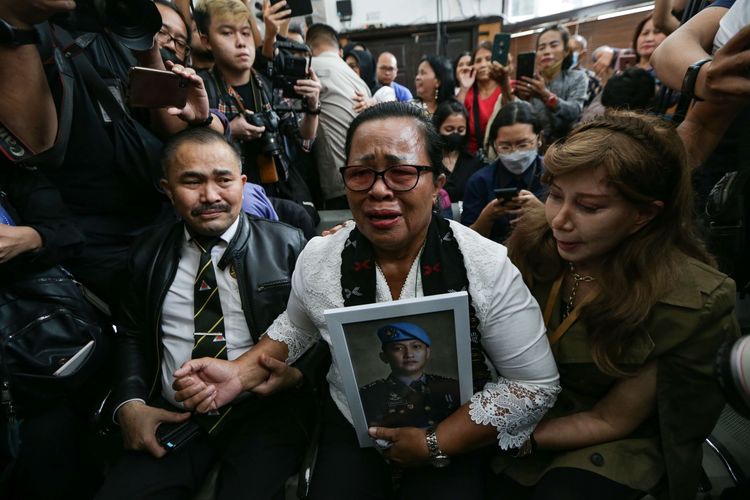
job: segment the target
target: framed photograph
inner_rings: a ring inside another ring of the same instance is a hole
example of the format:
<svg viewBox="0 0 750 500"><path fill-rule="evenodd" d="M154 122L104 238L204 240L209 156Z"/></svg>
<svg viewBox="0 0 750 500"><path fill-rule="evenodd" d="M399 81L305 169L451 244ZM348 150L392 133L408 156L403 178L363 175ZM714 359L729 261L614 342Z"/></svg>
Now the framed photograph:
<svg viewBox="0 0 750 500"><path fill-rule="evenodd" d="M360 446L367 447L376 445L367 432L369 426L400 427L433 427L469 400L472 394L471 350L469 328L468 295L465 291L418 298L328 310L324 312L330 333L334 356L338 366Z"/></svg>

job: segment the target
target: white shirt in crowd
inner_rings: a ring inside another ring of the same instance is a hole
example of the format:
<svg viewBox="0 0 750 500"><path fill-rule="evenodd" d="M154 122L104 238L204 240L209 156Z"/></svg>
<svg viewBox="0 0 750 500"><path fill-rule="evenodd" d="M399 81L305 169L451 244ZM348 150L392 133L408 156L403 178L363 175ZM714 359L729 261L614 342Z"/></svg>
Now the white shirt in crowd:
<svg viewBox="0 0 750 500"><path fill-rule="evenodd" d="M722 18L719 25L719 29L714 40L713 51L714 53L725 45L727 41L731 38L746 26L750 25L750 0L736 0L733 5Z"/></svg>

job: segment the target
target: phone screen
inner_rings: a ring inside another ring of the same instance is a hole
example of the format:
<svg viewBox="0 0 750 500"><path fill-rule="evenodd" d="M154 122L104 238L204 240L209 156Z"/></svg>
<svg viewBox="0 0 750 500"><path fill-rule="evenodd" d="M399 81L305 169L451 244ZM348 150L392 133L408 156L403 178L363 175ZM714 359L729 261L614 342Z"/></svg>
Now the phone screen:
<svg viewBox="0 0 750 500"><path fill-rule="evenodd" d="M504 33L500 33L495 35L493 43L492 61L497 61L503 66L507 65L510 46L510 34Z"/></svg>

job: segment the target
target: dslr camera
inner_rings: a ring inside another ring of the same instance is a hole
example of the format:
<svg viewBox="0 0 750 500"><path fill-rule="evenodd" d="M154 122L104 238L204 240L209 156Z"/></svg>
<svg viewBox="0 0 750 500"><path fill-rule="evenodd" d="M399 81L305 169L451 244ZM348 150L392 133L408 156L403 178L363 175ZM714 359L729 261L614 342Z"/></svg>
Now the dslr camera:
<svg viewBox="0 0 750 500"><path fill-rule="evenodd" d="M279 132L279 126L281 121L278 114L269 106L263 111L253 113L246 110L244 113L245 120L251 125L258 127L266 127L260 138L262 146L262 151L270 156L276 157L281 155L282 150L281 139Z"/></svg>
<svg viewBox="0 0 750 500"><path fill-rule="evenodd" d="M302 96L294 91L294 86L298 80L307 79L310 66L311 56L310 48L306 45L292 41L278 41L275 45L278 50L278 52L273 62L272 75L272 85L275 90L281 90L282 96L287 98L296 99L302 99Z"/></svg>

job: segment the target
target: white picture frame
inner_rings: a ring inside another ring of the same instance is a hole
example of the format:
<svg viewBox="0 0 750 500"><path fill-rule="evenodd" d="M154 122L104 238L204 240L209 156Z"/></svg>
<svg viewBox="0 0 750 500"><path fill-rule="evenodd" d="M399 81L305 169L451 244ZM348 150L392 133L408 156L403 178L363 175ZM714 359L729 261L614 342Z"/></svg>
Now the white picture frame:
<svg viewBox="0 0 750 500"><path fill-rule="evenodd" d="M421 367L425 374L422 380L431 380L435 386L452 388L444 394L433 391L443 404L438 406L444 409L458 407L468 402L473 393L468 301L468 294L464 291L424 297L326 310L324 314L329 328L334 357L338 367L360 447L375 447L375 442L368 434L368 428L372 423L373 411L366 417L362 393L368 395L368 408L372 408L372 391L378 386L377 394L384 393L391 423L399 420L397 414L406 411L405 422L419 420L419 427L434 426L433 417L444 418L449 415L439 415L440 409L425 407L432 412L423 421L424 411L418 416L409 401L381 386L387 382L397 384L383 347L376 331L393 323L415 325L428 334L431 345L426 363ZM452 381L457 380L460 403L455 406ZM383 425L390 427L400 427L400 425Z"/></svg>

